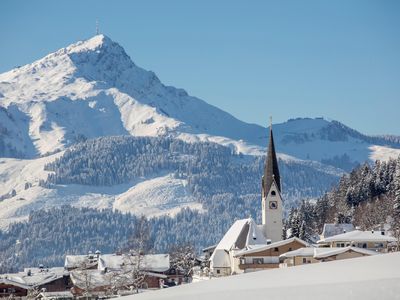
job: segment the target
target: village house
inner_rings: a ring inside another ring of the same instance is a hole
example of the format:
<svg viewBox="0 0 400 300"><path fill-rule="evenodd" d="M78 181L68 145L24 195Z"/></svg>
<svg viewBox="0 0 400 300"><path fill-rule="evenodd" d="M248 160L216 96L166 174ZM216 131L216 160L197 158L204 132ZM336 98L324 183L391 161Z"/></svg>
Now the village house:
<svg viewBox="0 0 400 300"><path fill-rule="evenodd" d="M34 290L50 292L59 292L69 290L72 286L69 274L63 267L53 268L45 268L42 266L38 268L25 268L23 272L6 274L0 275L0 297L8 297L11 295L19 297L27 296L30 290Z"/></svg>
<svg viewBox="0 0 400 300"><path fill-rule="evenodd" d="M140 289L157 289L165 285L173 284L173 285L182 283L184 277L176 270L170 268L170 260L168 254L151 254L138 256L133 254L127 254L123 255L119 253L115 254L100 254L91 260L91 264L85 264L85 256L66 256L65 268L72 268L70 272L71 278L73 285L72 291L75 296L81 296L87 294L98 296L114 294L117 290L119 294L130 293L133 285L137 284L136 280L140 275L143 279L140 282Z"/></svg>
<svg viewBox="0 0 400 300"><path fill-rule="evenodd" d="M321 239L317 242L320 247L331 247L329 248L338 247L342 248L345 247L355 247L381 252L388 252L388 243L396 242L396 238L390 236L384 231L368 231L352 230L354 231L347 232L340 234Z"/></svg>
<svg viewBox="0 0 400 300"><path fill-rule="evenodd" d="M300 248L296 250L290 251L280 255L280 261L283 262L282 267L289 267L313 263L323 262L346 259L359 257L368 256L379 254L379 252L372 251L367 249L357 248L359 247L329 248L306 247L304 248Z"/></svg>
<svg viewBox="0 0 400 300"><path fill-rule="evenodd" d="M274 268L278 268L280 264L280 255L287 252L309 246L306 242L298 238L294 237L289 239L288 239L265 245L258 245L244 249L236 253L234 257L239 258L239 269L245 272L250 272Z"/></svg>

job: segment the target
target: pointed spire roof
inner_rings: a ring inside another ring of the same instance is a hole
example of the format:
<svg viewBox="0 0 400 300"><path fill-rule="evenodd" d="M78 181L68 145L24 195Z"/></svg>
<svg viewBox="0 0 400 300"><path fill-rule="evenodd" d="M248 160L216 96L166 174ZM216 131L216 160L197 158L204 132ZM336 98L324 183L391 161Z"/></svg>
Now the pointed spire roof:
<svg viewBox="0 0 400 300"><path fill-rule="evenodd" d="M274 180L279 190L280 193L281 191L281 187L279 171L274 142L272 127L272 122L270 125L270 132L268 149L265 166L264 173L264 189L265 195L267 195L273 182Z"/></svg>

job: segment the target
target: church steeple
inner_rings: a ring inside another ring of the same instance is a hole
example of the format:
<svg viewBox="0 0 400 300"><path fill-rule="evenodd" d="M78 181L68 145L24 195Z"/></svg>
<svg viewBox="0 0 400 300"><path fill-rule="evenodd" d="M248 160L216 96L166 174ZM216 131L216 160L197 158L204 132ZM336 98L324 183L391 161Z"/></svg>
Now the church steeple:
<svg viewBox="0 0 400 300"><path fill-rule="evenodd" d="M272 122L270 125L270 129L269 142L267 154L266 161L264 169L263 184L263 191L264 195L267 195L270 189L273 182L274 180L276 184L279 191L280 193L281 191L281 187L278 163L275 150L273 134L272 127Z"/></svg>
<svg viewBox="0 0 400 300"><path fill-rule="evenodd" d="M280 241L282 238L282 232L283 222L282 218L283 212L283 202L281 196L281 184L278 163L276 155L273 135L272 126L272 121L270 125L270 130L269 142L263 177L262 180L262 220L263 230L265 237L273 242Z"/></svg>

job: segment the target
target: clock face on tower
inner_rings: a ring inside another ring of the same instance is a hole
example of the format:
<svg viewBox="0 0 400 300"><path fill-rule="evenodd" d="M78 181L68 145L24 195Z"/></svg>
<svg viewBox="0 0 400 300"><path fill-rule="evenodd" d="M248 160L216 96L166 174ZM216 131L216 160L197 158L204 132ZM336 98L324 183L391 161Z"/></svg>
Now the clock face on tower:
<svg viewBox="0 0 400 300"><path fill-rule="evenodd" d="M277 201L270 201L269 204L269 208L272 209L277 209L278 205Z"/></svg>

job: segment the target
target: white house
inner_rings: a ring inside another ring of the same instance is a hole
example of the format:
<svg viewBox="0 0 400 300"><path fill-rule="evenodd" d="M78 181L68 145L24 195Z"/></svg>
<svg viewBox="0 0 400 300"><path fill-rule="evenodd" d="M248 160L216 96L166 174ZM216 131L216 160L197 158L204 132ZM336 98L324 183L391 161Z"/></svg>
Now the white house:
<svg viewBox="0 0 400 300"><path fill-rule="evenodd" d="M365 231L356 230L348 232L321 239L317 242L321 247L346 247L350 246L382 252L387 252L388 243L396 241L396 238L388 235L383 231Z"/></svg>
<svg viewBox="0 0 400 300"><path fill-rule="evenodd" d="M355 247L342 247L326 248L306 247L304 248L300 248L296 250L290 251L280 255L280 260L283 261L284 265L289 267L294 266L313 263L353 258L365 256L369 256L379 254L379 252L373 251L366 249Z"/></svg>

